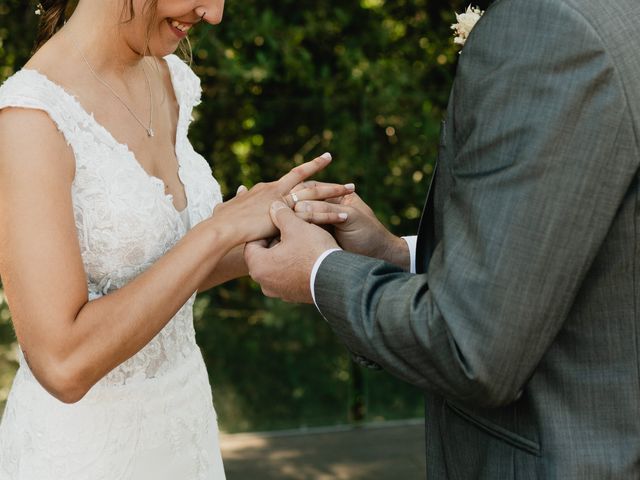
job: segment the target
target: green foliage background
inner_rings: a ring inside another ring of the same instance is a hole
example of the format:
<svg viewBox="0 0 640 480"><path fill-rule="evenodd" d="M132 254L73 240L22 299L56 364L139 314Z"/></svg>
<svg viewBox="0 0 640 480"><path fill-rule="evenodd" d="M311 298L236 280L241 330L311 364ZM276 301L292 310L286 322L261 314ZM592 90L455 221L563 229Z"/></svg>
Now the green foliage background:
<svg viewBox="0 0 640 480"><path fill-rule="evenodd" d="M226 195L231 196L238 185L274 179L293 166L329 150L335 160L322 179L356 183L359 192L394 233L409 234L415 232L436 153L437 137L457 59L449 27L457 12L467 5L460 1L412 0L278 0L227 1L224 22L217 27L197 27L192 38L194 71L202 78L203 97L189 135L196 149L207 158ZM422 416L421 392L383 373L366 372L352 364L347 353L313 307L290 305L262 297L259 288L248 279L240 279L200 295L195 306L197 335L208 366L221 425L227 431L262 430ZM37 27L34 5L23 0L0 0L0 82L20 68L28 59ZM16 366L16 345L6 301L0 295L0 402L5 401Z"/></svg>

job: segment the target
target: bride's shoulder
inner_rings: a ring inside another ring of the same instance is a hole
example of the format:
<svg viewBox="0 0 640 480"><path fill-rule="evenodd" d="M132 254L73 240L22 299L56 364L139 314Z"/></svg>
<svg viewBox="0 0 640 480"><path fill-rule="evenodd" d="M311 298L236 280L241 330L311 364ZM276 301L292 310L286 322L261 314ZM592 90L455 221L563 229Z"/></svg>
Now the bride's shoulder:
<svg viewBox="0 0 640 480"><path fill-rule="evenodd" d="M22 68L11 75L0 85L0 140L2 144L2 161L11 163L11 152L39 151L46 158L54 152L67 152L67 142L61 132L70 131L73 123L73 106L64 90L47 76L49 69L46 63L41 61L39 57L32 57ZM19 154L15 160L21 160L17 163L23 163L24 155Z"/></svg>
<svg viewBox="0 0 640 480"><path fill-rule="evenodd" d="M39 138L54 126L61 131L68 130L74 122L74 106L63 89L53 82L42 73L32 68L23 68L6 79L0 86L0 127L6 131L20 124L25 124L33 138Z"/></svg>
<svg viewBox="0 0 640 480"><path fill-rule="evenodd" d="M23 96L32 96L43 86L42 83L41 74L36 70L28 68L22 68L8 77L0 86L0 105L3 98L10 96L20 95Z"/></svg>
<svg viewBox="0 0 640 480"><path fill-rule="evenodd" d="M10 76L0 85L0 127L6 131L7 127L15 125L25 119L36 128L41 124L47 123L45 112L51 115L51 111L55 108L55 104L52 100L54 94L43 76L36 70L23 68Z"/></svg>
<svg viewBox="0 0 640 480"><path fill-rule="evenodd" d="M24 66L6 79L0 87L0 111L3 115L5 127L7 127L7 118L17 116L23 118L30 117L33 128L39 128L39 124L45 130L51 127L52 122L58 130L65 132L72 131L74 127L82 117L79 108L76 96L70 93L69 85L73 85L74 78L78 76L69 59L62 54L61 50L48 42L30 58Z"/></svg>
<svg viewBox="0 0 640 480"><path fill-rule="evenodd" d="M69 123L71 112L63 90L33 66L26 66L11 75L0 85L0 129L5 140L10 143L15 143L22 139L27 142L39 139L50 138L50 133L61 129Z"/></svg>
<svg viewBox="0 0 640 480"><path fill-rule="evenodd" d="M22 68L14 73L5 80L0 87L0 108L12 105L6 105L7 102L16 101L25 101L28 103L48 104L63 95L56 81L56 72L65 68L56 69L45 57L36 53Z"/></svg>
<svg viewBox="0 0 640 480"><path fill-rule="evenodd" d="M52 116L43 108L24 108L25 104L15 102L6 108L0 108L0 172L2 177L11 178L18 178L18 174L28 174L62 175L73 180L75 169L75 159L66 139L59 129L60 122L52 121Z"/></svg>

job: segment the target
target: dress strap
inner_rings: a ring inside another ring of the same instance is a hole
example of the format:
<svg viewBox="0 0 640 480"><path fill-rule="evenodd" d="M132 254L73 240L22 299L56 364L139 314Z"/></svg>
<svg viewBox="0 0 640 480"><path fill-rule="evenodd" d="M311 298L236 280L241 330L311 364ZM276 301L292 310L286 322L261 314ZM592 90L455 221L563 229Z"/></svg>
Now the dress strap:
<svg viewBox="0 0 640 480"><path fill-rule="evenodd" d="M190 124L193 120L192 112L194 107L201 102L201 83L199 78L186 63L174 54L165 57L170 73L174 90L180 109L179 122L177 126L177 131L176 140L178 144L188 144L187 135L188 129Z"/></svg>
<svg viewBox="0 0 640 480"><path fill-rule="evenodd" d="M35 70L23 69L8 78L0 88L0 109L11 107L27 108L45 111L56 125L58 129L64 136L68 144L74 148L78 143L77 138L88 127L87 122L90 118L81 108L78 102L60 86L51 81L45 76Z"/></svg>
<svg viewBox="0 0 640 480"><path fill-rule="evenodd" d="M199 78L186 63L174 54L163 57L167 63L170 72L175 93L178 102L181 108L187 108L190 110L195 106L199 104L201 100L201 83Z"/></svg>

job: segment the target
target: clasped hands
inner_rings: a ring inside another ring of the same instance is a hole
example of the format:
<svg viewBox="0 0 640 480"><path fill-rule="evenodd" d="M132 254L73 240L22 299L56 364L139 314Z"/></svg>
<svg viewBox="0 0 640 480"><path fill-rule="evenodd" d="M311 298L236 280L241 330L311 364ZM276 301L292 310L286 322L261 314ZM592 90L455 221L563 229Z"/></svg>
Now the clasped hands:
<svg viewBox="0 0 640 480"><path fill-rule="evenodd" d="M390 261L408 268L408 250L405 241L392 234L380 223L371 209L356 195L354 184L340 185L306 180L327 166L331 160L329 153L324 155L293 169L276 182L257 185L250 190L241 187L233 200L225 203L245 201L246 205L255 204L249 200L260 195L269 188L277 190L281 198L271 200L268 207L271 225L264 224L264 219L254 218L256 230L261 230L262 234L246 240L244 256L251 277L260 284L264 294L271 297L278 297L288 302L313 303L310 285L311 272L317 259L327 250L339 248L355 253Z"/></svg>

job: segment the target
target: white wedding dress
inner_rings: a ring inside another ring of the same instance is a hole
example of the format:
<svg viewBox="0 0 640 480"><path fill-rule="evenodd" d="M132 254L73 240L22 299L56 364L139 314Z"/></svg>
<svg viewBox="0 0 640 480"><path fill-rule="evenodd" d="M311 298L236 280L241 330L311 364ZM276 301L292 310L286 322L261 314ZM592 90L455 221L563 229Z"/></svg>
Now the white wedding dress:
<svg viewBox="0 0 640 480"><path fill-rule="evenodd" d="M20 352L20 366L14 381L0 426L0 480L224 480L217 424L208 377L201 353L195 342L192 312L195 293L157 336L135 355L113 370L95 385L82 400L74 404L64 404L45 391L37 382ZM185 234L188 227L164 190L162 181L147 174L127 146L119 143L70 94L38 72L24 69L13 75L0 88L0 108L17 107L39 109L48 113L73 149L77 161L72 191L75 219L90 301L125 285L155 262ZM220 189L206 161L193 150L187 136L193 106L199 102L201 90L199 80L187 65L174 55L166 57L179 107L176 146L180 178L185 187L188 204L185 216L191 226L209 217L221 198Z"/></svg>

